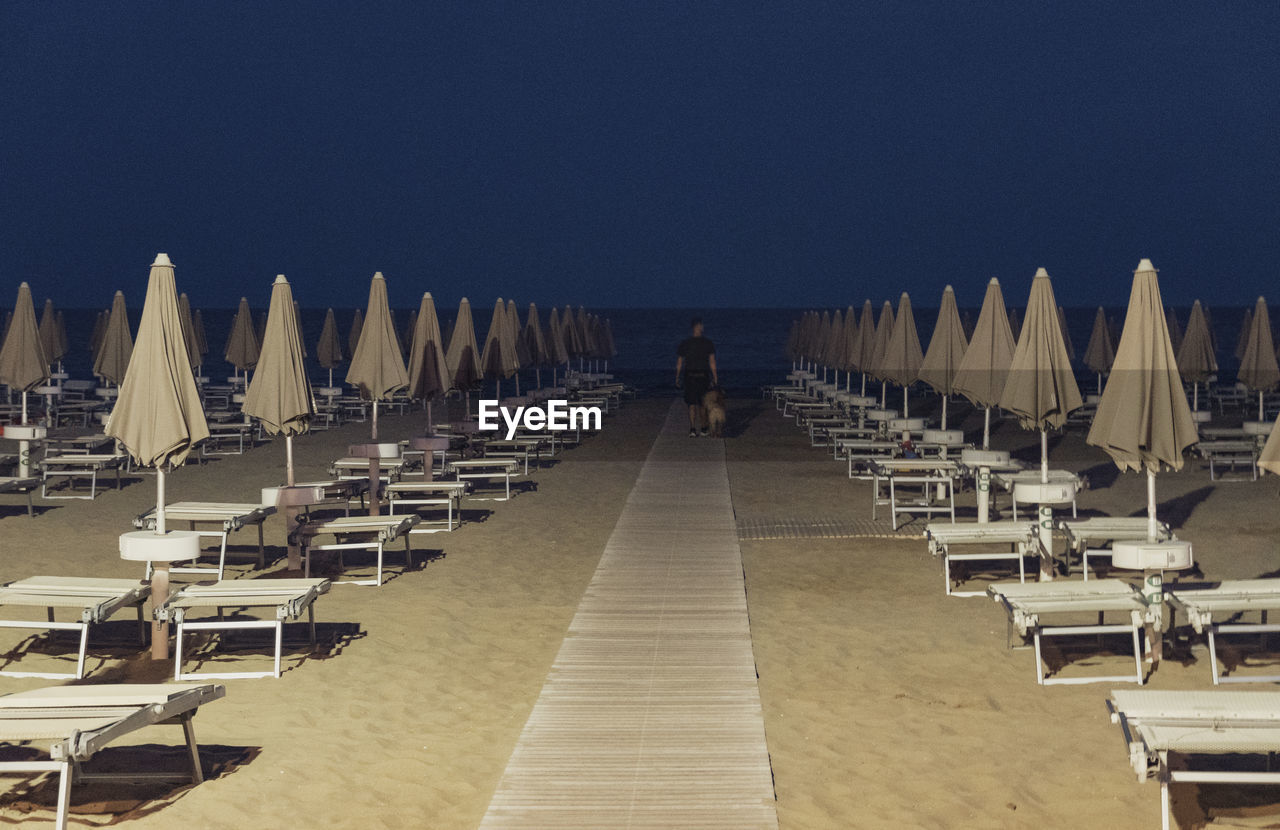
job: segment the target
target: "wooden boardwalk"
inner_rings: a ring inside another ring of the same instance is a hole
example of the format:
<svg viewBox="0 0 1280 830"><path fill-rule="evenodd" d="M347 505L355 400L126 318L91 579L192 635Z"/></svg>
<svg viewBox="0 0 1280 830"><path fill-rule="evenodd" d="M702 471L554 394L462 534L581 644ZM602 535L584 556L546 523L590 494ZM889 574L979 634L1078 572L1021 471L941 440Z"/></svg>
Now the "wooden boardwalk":
<svg viewBox="0 0 1280 830"><path fill-rule="evenodd" d="M545 828L552 830L627 828L777 828L777 813L749 629L741 558L721 440L688 438L683 406L675 406L635 484L487 811L480 828Z"/></svg>

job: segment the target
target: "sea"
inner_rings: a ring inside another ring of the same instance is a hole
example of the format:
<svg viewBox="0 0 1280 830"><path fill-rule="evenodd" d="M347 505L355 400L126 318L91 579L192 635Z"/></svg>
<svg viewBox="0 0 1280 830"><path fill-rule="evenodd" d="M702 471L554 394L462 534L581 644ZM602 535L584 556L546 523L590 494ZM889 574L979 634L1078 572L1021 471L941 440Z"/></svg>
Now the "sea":
<svg viewBox="0 0 1280 830"><path fill-rule="evenodd" d="M807 309L704 308L602 308L589 310L611 321L618 354L608 363L608 371L646 394L674 393L676 347L687 334L692 317L703 319L707 336L715 342L721 382L730 394L752 394L763 385L779 382L792 367L784 348L791 324ZM64 359L64 368L73 378L92 378L89 342L97 309L63 309L69 336L69 353ZM202 372L216 381L231 375L234 369L222 357L234 314L235 308L203 308L202 313L210 351ZM1217 307L1210 316L1218 345L1219 378L1234 379L1237 362L1233 354L1245 309L1241 307ZM1064 308L1082 386L1091 377L1081 362L1095 319L1096 307ZM314 381L325 381L328 375L314 360L315 347L325 318L326 309L301 309L302 329ZM922 346L925 350L937 317L937 308L912 308ZM355 309L335 309L339 331L345 347ZM393 309L396 324L404 337L413 309ZM488 312L476 313L477 341L483 347ZM1125 307L1105 308L1108 318L1123 324ZM1181 328L1185 327L1190 308L1174 307ZM451 329L451 314L441 313L441 329ZM533 370L522 371L522 385L534 382ZM135 333L141 308L129 309ZM976 321L979 308L960 308ZM340 382L346 367L335 370L334 379ZM549 373L543 369L543 381L549 381ZM255 316L266 308L254 309Z"/></svg>

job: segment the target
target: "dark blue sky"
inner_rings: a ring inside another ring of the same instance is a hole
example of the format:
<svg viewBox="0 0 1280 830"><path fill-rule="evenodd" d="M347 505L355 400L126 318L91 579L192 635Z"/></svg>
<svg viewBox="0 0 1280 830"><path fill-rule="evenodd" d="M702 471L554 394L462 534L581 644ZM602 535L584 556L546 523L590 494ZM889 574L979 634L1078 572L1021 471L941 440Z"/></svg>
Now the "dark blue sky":
<svg viewBox="0 0 1280 830"><path fill-rule="evenodd" d="M494 296L591 306L840 305L912 291L918 305L932 304L944 283L955 283L964 305L978 305L986 278L1001 276L1011 302L1020 302L1037 265L1048 267L1063 304L1122 303L1139 257L1154 259L1169 302L1245 303L1271 286L1280 256L1280 3L515 2L509 3L8 3L1 6L0 285L6 302L19 278L65 305L106 305L118 286L140 303L147 266L158 249L174 256L180 284L199 306L231 305L241 293L264 305L274 273L289 274L305 306L360 304L373 270L386 272L397 306L430 289L447 304L465 293L486 308Z"/></svg>

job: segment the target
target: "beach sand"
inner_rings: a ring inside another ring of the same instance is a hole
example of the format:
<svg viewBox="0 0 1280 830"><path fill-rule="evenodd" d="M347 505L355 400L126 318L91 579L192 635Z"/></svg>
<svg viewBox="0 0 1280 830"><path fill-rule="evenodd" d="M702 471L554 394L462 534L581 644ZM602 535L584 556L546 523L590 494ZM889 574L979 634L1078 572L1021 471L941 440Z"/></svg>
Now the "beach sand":
<svg viewBox="0 0 1280 830"><path fill-rule="evenodd" d="M535 476L539 486L505 503L470 502L469 523L454 533L413 537L420 564L426 548L439 553L381 587L337 586L316 605L323 647L299 662L307 647L287 648L282 679L227 680L227 697L204 708L194 723L213 773L201 787L119 791L90 784L73 790L74 820L142 828L197 827L476 828L481 818L670 401L630 402L596 435ZM1005 614L990 600L944 597L941 570L919 538L743 541L748 601L783 830L819 828L1148 827L1158 823L1159 787L1134 781L1122 742L1103 705L1109 685L1039 687L1029 651L1006 649ZM738 517L868 517L869 484L848 481L843 469L767 403L738 399L730 403L729 473ZM0 496L0 581L42 573L132 577L139 568L117 558L116 537L154 500L154 482L148 477L88 502L54 502L32 521L14 497ZM1274 571L1278 553L1272 530L1277 495L1275 481L1212 484L1196 464L1158 480L1162 512L1196 548L1197 560L1209 577L1251 577ZM174 474L169 499L252 500L260 487L282 479L283 447L279 442ZM1144 482L1136 475L1119 476L1102 454L1074 433L1053 442L1054 465L1087 471L1095 487L1080 498L1080 510L1127 516L1145 506ZM1176 787L1175 808L1183 827L1203 826L1205 812L1249 814L1247 827L1280 815L1266 789ZM108 627L118 646L91 649L88 682L165 681L168 671L127 643L130 622ZM368 435L368 424L352 424L297 440L298 480L327 477L325 463ZM1153 689L1209 687L1205 653L1174 650L1150 682ZM35 817L49 821L55 787L45 783L32 795L17 786L0 796L0 821L15 821L37 804ZM1001 421L993 443L1034 459L1037 437ZM382 418L382 436L399 437L421 430L421 414ZM1123 669L1123 654L1073 663L1064 675ZM267 665L267 650L227 651L227 663ZM283 521L269 520L267 542L282 569ZM0 677L3 692L34 688L50 681ZM177 729L138 733L137 743L176 741ZM247 530L231 540L244 555L256 540ZM0 632L5 650L22 639L20 632ZM389 566L399 571L401 550L390 549ZM25 668L50 658L35 653L23 658Z"/></svg>

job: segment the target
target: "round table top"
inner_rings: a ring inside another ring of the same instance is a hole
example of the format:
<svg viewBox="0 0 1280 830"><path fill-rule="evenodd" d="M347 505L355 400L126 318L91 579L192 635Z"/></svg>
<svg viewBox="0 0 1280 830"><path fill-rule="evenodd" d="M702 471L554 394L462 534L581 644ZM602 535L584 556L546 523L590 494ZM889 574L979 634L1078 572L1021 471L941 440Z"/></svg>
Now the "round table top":
<svg viewBox="0 0 1280 830"><path fill-rule="evenodd" d="M166 562L187 561L195 559L200 555L200 534L193 531L176 530L161 534L146 529L122 534L119 545L121 558L130 561Z"/></svg>

